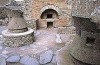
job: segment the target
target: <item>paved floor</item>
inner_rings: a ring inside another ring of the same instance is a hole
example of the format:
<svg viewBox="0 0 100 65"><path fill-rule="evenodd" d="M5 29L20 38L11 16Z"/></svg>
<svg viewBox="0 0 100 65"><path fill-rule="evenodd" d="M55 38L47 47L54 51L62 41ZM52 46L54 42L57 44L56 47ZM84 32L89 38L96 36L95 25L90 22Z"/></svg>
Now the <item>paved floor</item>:
<svg viewBox="0 0 100 65"><path fill-rule="evenodd" d="M0 26L0 34L2 34L2 31L6 29L6 26Z"/></svg>
<svg viewBox="0 0 100 65"><path fill-rule="evenodd" d="M57 50L58 50L65 46L66 45L70 45L65 43L68 42L69 42L70 38L71 40L71 35L67 34L59 34L61 38L62 42L63 43L56 43L56 38L57 30L59 29L55 28L50 28L46 29L37 30L33 33L36 33L34 34L35 38L35 42L32 42L34 43L27 46L20 47L16 48L12 48L4 46L2 43L2 42L1 40L0 47L0 54L2 55L3 54L4 55L11 56L15 54L20 54L22 56L26 55L30 55L30 56L34 57L41 54L42 53L48 50L52 50L54 53L55 54ZM5 29L5 26L4 28L0 28L1 30L1 31ZM20 65L19 63L18 65Z"/></svg>
<svg viewBox="0 0 100 65"><path fill-rule="evenodd" d="M60 43L56 43L56 40L57 28L52 28L48 29L43 29L35 31L35 42L33 42L33 44L28 45L30 46L25 46L17 48L11 48L3 46L2 45L1 43L0 49L0 53L3 54L8 54L9 55L17 53L22 55L33 54L41 53L42 51L49 50L53 50L55 52L65 46L65 43L70 39L70 35L64 34L60 34L62 41L62 43L58 44Z"/></svg>

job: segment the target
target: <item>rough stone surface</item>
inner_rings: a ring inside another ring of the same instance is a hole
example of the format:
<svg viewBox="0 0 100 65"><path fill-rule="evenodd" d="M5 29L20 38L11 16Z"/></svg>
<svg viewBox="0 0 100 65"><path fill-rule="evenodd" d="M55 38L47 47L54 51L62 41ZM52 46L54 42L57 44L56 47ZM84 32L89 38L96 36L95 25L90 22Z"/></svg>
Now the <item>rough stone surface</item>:
<svg viewBox="0 0 100 65"><path fill-rule="evenodd" d="M27 65L39 65L39 61L38 63L37 59L32 58L28 56L23 56L20 61L20 63Z"/></svg>
<svg viewBox="0 0 100 65"><path fill-rule="evenodd" d="M100 24L99 20L100 22L100 14L99 16L100 12L100 4L97 8L96 6L94 10L91 14L91 17L93 21Z"/></svg>
<svg viewBox="0 0 100 65"><path fill-rule="evenodd" d="M57 33L60 34L74 34L75 32L75 27L74 26L71 26L67 27L59 27Z"/></svg>
<svg viewBox="0 0 100 65"><path fill-rule="evenodd" d="M37 0L29 0L24 2L25 5L23 6L25 14L24 15L25 19L29 20L33 19L36 20L35 23L37 20L37 24L36 22L37 26L41 27L40 28L44 27L42 28L47 28L47 27L46 23L50 21L45 20L47 19L42 19L40 18L43 12L45 12L45 10L52 9L56 11L59 17L57 18L53 18L54 21L52 22L54 23L53 26L54 27L60 27L68 25L67 23L70 22L70 17L69 17L71 13L70 7L71 8L70 6L67 6L66 1L62 0L64 1L53 0L55 1L45 0L46 1L42 0L43 1ZM34 7L33 5L34 3ZM33 24L32 26L34 26Z"/></svg>
<svg viewBox="0 0 100 65"><path fill-rule="evenodd" d="M5 61L10 62L19 62L20 60L20 55L14 55L16 56L7 57L9 58Z"/></svg>
<svg viewBox="0 0 100 65"><path fill-rule="evenodd" d="M51 51L46 51L46 52L40 55L40 64L45 64L51 62L51 61L53 57L53 52Z"/></svg>
<svg viewBox="0 0 100 65"><path fill-rule="evenodd" d="M0 56L4 57L6 59L9 57L5 54L0 54Z"/></svg>
<svg viewBox="0 0 100 65"><path fill-rule="evenodd" d="M1 57L0 58L0 65L6 65L6 61L5 58Z"/></svg>
<svg viewBox="0 0 100 65"><path fill-rule="evenodd" d="M56 56L53 56L53 58L51 62L52 63L56 64L57 63L56 58Z"/></svg>
<svg viewBox="0 0 100 65"><path fill-rule="evenodd" d="M6 54L10 53L6 50L2 51L2 54Z"/></svg>
<svg viewBox="0 0 100 65"><path fill-rule="evenodd" d="M91 13L94 11L95 7L98 7L100 3L100 0L76 0L78 1L74 0L73 3L72 12L72 16L81 17L86 18L90 18L91 17ZM82 4L81 5L81 3L82 3Z"/></svg>
<svg viewBox="0 0 100 65"><path fill-rule="evenodd" d="M5 40L4 44L9 47L17 47L27 45L33 43L34 39L34 34L32 33L34 32L30 33L26 35L14 36L10 37L12 36L4 36L4 42Z"/></svg>

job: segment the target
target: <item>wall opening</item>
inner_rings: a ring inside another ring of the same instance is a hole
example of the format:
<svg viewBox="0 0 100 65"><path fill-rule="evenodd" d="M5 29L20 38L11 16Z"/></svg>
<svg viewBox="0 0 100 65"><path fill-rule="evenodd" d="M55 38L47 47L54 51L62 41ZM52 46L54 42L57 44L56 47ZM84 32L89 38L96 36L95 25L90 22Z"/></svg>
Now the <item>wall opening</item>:
<svg viewBox="0 0 100 65"><path fill-rule="evenodd" d="M95 38L93 38L87 37L86 42L88 44L94 44L95 40Z"/></svg>
<svg viewBox="0 0 100 65"><path fill-rule="evenodd" d="M47 18L52 18L53 16L53 14L47 14Z"/></svg>
<svg viewBox="0 0 100 65"><path fill-rule="evenodd" d="M53 26L53 22L47 22L47 28L52 28Z"/></svg>
<svg viewBox="0 0 100 65"><path fill-rule="evenodd" d="M44 11L41 15L41 19L58 19L58 14L55 10L51 9L48 9Z"/></svg>

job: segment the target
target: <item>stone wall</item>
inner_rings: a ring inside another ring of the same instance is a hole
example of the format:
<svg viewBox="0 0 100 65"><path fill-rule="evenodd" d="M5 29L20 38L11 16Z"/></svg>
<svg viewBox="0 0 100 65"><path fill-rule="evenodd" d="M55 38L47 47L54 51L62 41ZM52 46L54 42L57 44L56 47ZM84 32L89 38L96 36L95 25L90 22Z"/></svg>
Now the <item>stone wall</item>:
<svg viewBox="0 0 100 65"><path fill-rule="evenodd" d="M41 15L44 11L48 9L52 9L56 11L57 11L59 19L58 20L57 26L58 24L59 26L57 27L61 27L66 26L64 25L61 23L67 24L65 25L67 26L71 24L72 18L71 16L80 17L86 18L90 18L92 16L90 16L91 14L97 6L100 6L99 2L100 4L100 1L98 0L60 0L62 1L58 0L25 0L22 2L17 2L17 4L20 4L22 8L22 10L24 13L24 18L28 21L25 21L29 24L27 25L33 28L36 28L36 20L41 19ZM41 20L40 23L42 22ZM44 24L46 24L45 22ZM63 19L63 22L62 21ZM31 23L33 24L30 24Z"/></svg>
<svg viewBox="0 0 100 65"><path fill-rule="evenodd" d="M50 22L48 21L53 22L53 27L57 28L58 27L67 27L65 26L69 23L64 21L68 20L66 19L39 19L39 21L37 21L37 27L40 28L47 28L47 23Z"/></svg>
<svg viewBox="0 0 100 65"><path fill-rule="evenodd" d="M91 21L89 18L83 18L77 17L73 17L74 25L76 28L76 32L80 35L81 34L81 30L84 31L93 32L97 32L97 27L96 23L92 22Z"/></svg>
<svg viewBox="0 0 100 65"><path fill-rule="evenodd" d="M21 2L22 6L20 7L22 7L24 19L25 19L28 26L29 27L35 30L36 28L36 19L33 19L32 16L32 7L33 5L32 4L33 0L24 0L22 4Z"/></svg>
<svg viewBox="0 0 100 65"><path fill-rule="evenodd" d="M95 8L95 7L100 6L100 0L73 0L72 14L72 16L81 17L86 18L90 18L91 14Z"/></svg>
<svg viewBox="0 0 100 65"><path fill-rule="evenodd" d="M59 27L57 31L58 34L70 34L68 35L72 34L76 34L76 28L73 26L69 26L71 27Z"/></svg>
<svg viewBox="0 0 100 65"><path fill-rule="evenodd" d="M4 37L3 41L4 39L4 44L9 47L18 47L26 45L32 44L34 40L34 33L32 33L30 34L21 36L17 36L13 37L15 36L11 37L7 36L2 36Z"/></svg>
<svg viewBox="0 0 100 65"><path fill-rule="evenodd" d="M80 17L87 18L91 18L91 14L97 6L100 6L99 2L100 4L100 1L98 0L65 0L59 1L61 0L57 1L59 0L27 0L29 1L26 0L25 3L25 10L26 8L25 12L26 11L24 15L25 15L25 19L32 20L30 19L37 20L42 18L40 17L43 11L47 10L45 9L51 9L49 8L53 9L52 8L59 13L59 21L58 21L59 23L58 24L60 25L60 22L59 22L61 19L66 20L64 19L68 19L64 22L69 23L65 26L69 25L72 20L72 17L70 16ZM46 24L45 22L44 24Z"/></svg>
<svg viewBox="0 0 100 65"><path fill-rule="evenodd" d="M9 20L7 16L7 14L5 10L3 9L5 8L0 8L0 25L5 26L8 24Z"/></svg>
<svg viewBox="0 0 100 65"><path fill-rule="evenodd" d="M58 0L33 0L31 4L32 5L32 10L31 11L32 12L32 17L34 20L38 20L39 19L40 20L41 19L41 15L44 11L48 9L52 9L55 10L58 13L58 16L59 18L58 18L58 23L57 24L58 27L63 27L63 26L67 26L68 24L67 23L72 21L70 19L71 17L70 16L71 15L71 6L68 5L65 0L61 1L60 0L58 1ZM40 21L41 24L45 25L46 23L42 23L42 21ZM64 23L64 24L61 24ZM65 25L65 24L67 24ZM66 6L66 7L65 7ZM56 25L55 25L56 26ZM59 26L58 25L59 25Z"/></svg>
<svg viewBox="0 0 100 65"><path fill-rule="evenodd" d="M3 5L8 4L9 0L0 0L0 6L5 6Z"/></svg>

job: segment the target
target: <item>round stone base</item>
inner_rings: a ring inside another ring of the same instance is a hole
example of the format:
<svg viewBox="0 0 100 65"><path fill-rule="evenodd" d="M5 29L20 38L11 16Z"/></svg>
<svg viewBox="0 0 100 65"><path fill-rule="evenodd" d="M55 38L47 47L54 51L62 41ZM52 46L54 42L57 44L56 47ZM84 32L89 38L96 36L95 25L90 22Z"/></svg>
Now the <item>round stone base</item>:
<svg viewBox="0 0 100 65"><path fill-rule="evenodd" d="M92 64L88 64L76 59L71 55L69 50L70 50L70 48L68 49L66 45L65 47L64 47L58 51L57 52L57 56L56 57L57 61L57 65L90 65Z"/></svg>
<svg viewBox="0 0 100 65"><path fill-rule="evenodd" d="M7 30L4 30L2 33L4 40L4 44L9 47L18 47L26 45L33 43L34 39L34 30L29 28L28 31L21 33L11 33Z"/></svg>

